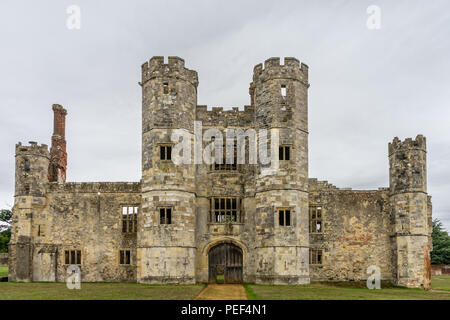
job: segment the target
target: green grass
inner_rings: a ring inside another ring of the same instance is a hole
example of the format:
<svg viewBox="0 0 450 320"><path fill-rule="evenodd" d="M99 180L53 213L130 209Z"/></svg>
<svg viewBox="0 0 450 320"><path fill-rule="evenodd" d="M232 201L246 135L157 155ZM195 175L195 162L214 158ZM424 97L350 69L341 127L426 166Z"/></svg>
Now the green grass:
<svg viewBox="0 0 450 320"><path fill-rule="evenodd" d="M433 289L450 291L450 275L441 275L439 276L432 276L431 283L431 285Z"/></svg>
<svg viewBox="0 0 450 320"><path fill-rule="evenodd" d="M82 283L79 290L75 289L69 290L64 283L46 283L40 282L30 283L8 282L0 282L0 300L19 300L23 299L32 300L85 300L89 299L96 300L172 300L193 299L204 288L204 284L188 285L151 285L132 283Z"/></svg>
<svg viewBox="0 0 450 320"><path fill-rule="evenodd" d="M0 266L0 277L4 277L8 276L8 266Z"/></svg>
<svg viewBox="0 0 450 320"><path fill-rule="evenodd" d="M411 289L395 286L388 283L383 283L381 290L370 290L365 287L365 283L361 282L329 282L325 283L312 283L308 285L294 286L284 286L266 285L244 284L249 300L295 300L299 299L312 300L450 300L450 292L438 292L428 291L421 289ZM450 279L446 279L439 288L441 289L450 285ZM432 281L436 283L437 278Z"/></svg>

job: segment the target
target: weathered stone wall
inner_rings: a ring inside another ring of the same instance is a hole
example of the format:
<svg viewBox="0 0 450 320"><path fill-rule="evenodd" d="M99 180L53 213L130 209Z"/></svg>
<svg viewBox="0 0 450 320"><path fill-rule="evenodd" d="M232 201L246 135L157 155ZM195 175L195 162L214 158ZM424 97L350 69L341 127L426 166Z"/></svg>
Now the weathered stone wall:
<svg viewBox="0 0 450 320"><path fill-rule="evenodd" d="M180 165L176 165L171 161L160 160L160 150L161 144L171 144L171 137L174 130L179 129L193 135L196 108L197 104L197 89L198 81L196 72L185 68L183 59L176 57L169 57L166 65L163 57L154 57L142 66L142 119L143 123L142 142L142 212L139 226L138 241L138 282L149 283L195 283L195 210L196 206L195 187L195 167L193 163ZM161 207L170 207L172 212L172 224L160 224L159 211ZM192 145L194 141L187 141Z"/></svg>
<svg viewBox="0 0 450 320"><path fill-rule="evenodd" d="M294 58L284 58L284 65L280 64L280 58L272 58L265 61L264 67L260 64L255 66L251 88L255 105L255 127L258 131L262 129L270 129L270 139L276 139L279 134L279 144L290 147L290 161L280 161L279 166L273 171L265 166L260 165L255 177L256 199L255 226L256 231L255 242L255 248L257 256L256 267L256 283L293 284L309 283L309 265L308 208L308 136L307 113L308 67ZM287 226L280 226L278 222L278 211L281 207L291 211L291 224ZM271 151L272 159L278 159L278 147ZM282 88L287 92L284 96Z"/></svg>
<svg viewBox="0 0 450 320"><path fill-rule="evenodd" d="M310 188L309 199L311 205L322 206L323 233L309 233L311 248L323 249L322 265L310 265L311 279L316 281L339 280L367 280L367 268L372 265L378 266L381 271L382 280L391 281L395 279L395 267L392 254L391 225L391 219L388 189L372 190L341 190L326 182L310 179Z"/></svg>
<svg viewBox="0 0 450 320"><path fill-rule="evenodd" d="M22 266L25 258L29 263L30 281L65 281L67 268L64 255L65 250L81 250L81 269L82 281L136 281L136 233L122 233L122 206L141 206L140 183L68 183L64 184L48 183L47 192L43 206L33 206L31 215L29 219L31 227L29 251L17 250L23 245L15 241L11 243L10 263L13 267L10 273L10 280L26 280L16 275L16 268ZM119 265L119 253L120 249L127 249L131 251L131 265ZM23 209L19 200L14 209L14 215L20 214ZM20 218L16 226L21 224Z"/></svg>
<svg viewBox="0 0 450 320"><path fill-rule="evenodd" d="M414 140L410 138L401 141L396 137L389 145L390 185L390 198L392 209L395 244L393 253L396 259L397 272L396 281L399 285L411 287L420 287L429 288L431 278L430 251L432 247L430 239L431 235L431 208L427 208L431 203L427 193L426 148L426 140L422 135L418 135Z"/></svg>

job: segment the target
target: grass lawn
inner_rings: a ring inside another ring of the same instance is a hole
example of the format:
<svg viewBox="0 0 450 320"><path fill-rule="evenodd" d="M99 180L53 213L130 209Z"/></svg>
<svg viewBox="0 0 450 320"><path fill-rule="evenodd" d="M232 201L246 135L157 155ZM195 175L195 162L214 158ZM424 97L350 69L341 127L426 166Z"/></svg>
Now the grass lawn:
<svg viewBox="0 0 450 320"><path fill-rule="evenodd" d="M8 276L8 266L0 266L0 277L4 277Z"/></svg>
<svg viewBox="0 0 450 320"><path fill-rule="evenodd" d="M244 284L249 299L272 300L293 300L297 299L316 300L338 300L342 299L347 300L412 300L450 300L450 292L435 292L418 289L411 289L392 286L394 285L385 285L379 290L370 290L365 287L365 283L342 283L313 283L309 285L301 286L281 286ZM443 288L450 286L450 276L444 280L439 280L433 277L432 286L433 288L443 290ZM437 287L433 285L439 283Z"/></svg>
<svg viewBox="0 0 450 320"><path fill-rule="evenodd" d="M431 283L432 288L434 289L441 290L445 290L450 291L450 275L441 275L439 276L432 276Z"/></svg>
<svg viewBox="0 0 450 320"><path fill-rule="evenodd" d="M10 299L13 300L25 299L38 300L88 300L86 299L101 300L109 299L116 300L153 300L157 299L164 300L170 299L170 300L193 299L204 288L204 284L192 285L151 285L132 283L82 283L80 291L76 289L68 290L65 283L45 283L41 282L33 283L5 282L0 282L0 300Z"/></svg>

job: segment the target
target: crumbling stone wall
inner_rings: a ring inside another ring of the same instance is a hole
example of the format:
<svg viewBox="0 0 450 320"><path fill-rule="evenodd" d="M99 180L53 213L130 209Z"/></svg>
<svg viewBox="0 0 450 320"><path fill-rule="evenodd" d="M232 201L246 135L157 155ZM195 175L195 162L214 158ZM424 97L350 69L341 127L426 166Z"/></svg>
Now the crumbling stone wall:
<svg viewBox="0 0 450 320"><path fill-rule="evenodd" d="M29 235L30 245L28 250L18 250L22 245L19 240L11 243L10 264L11 268L9 276L11 281L65 281L67 275L64 252L71 249L81 250L81 271L82 281L136 281L136 233L122 233L122 206L141 206L140 183L48 183L46 196L42 206L32 206L32 213L29 218L31 227ZM119 249L127 249L131 251L131 265L119 265ZM14 209L14 215L17 219L14 224L18 228L23 224L20 214L23 208L17 204ZM25 265L24 260L28 261L28 277L23 277L18 269Z"/></svg>
<svg viewBox="0 0 450 320"><path fill-rule="evenodd" d="M319 281L336 280L344 281L349 280L360 281L368 279L367 268L372 265L378 266L381 271L382 280L391 281L395 279L395 266L392 257L391 220L389 197L388 189L372 190L341 190L326 182L310 179L310 204L322 207L322 221L323 233L310 233L310 248L322 249L323 255L323 265L310 265L311 279Z"/></svg>

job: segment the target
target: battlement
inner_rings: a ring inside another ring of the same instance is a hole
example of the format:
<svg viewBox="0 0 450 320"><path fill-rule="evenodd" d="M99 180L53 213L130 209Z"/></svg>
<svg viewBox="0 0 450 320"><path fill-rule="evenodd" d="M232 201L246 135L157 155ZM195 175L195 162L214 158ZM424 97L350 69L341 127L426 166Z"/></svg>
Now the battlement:
<svg viewBox="0 0 450 320"><path fill-rule="evenodd" d="M168 56L168 64L164 63L164 56L153 56L149 61L144 63L141 68L142 70L142 80L141 85L151 79L158 78L175 78L187 81L191 83L195 86L198 86L198 75L196 71L185 68L185 61L181 58L174 56Z"/></svg>
<svg viewBox="0 0 450 320"><path fill-rule="evenodd" d="M26 154L39 155L45 157L50 158L50 154L48 149L48 145L44 144L38 145L38 143L33 141L28 142L31 145L27 146L21 144L23 143L19 142L16 146L16 156L20 154Z"/></svg>
<svg viewBox="0 0 450 320"><path fill-rule="evenodd" d="M402 141L397 137L394 138L392 143L389 143L389 155L393 154L395 152L402 150L402 151L407 150L416 149L426 152L426 139L423 135L419 134L414 141L412 138L408 138L403 141Z"/></svg>
<svg viewBox="0 0 450 320"><path fill-rule="evenodd" d="M284 64L282 65L279 57L273 57L266 60L263 66L262 62L254 67L253 76L253 81L255 82L259 81L263 82L270 79L291 79L300 81L308 85L308 66L297 59L292 57L284 57Z"/></svg>
<svg viewBox="0 0 450 320"><path fill-rule="evenodd" d="M244 110L239 110L238 106L228 110L224 110L223 107L214 107L210 110L207 110L207 105L198 105L196 109L196 121L202 121L202 126L228 126L245 127L252 126L253 122L254 112L254 107L248 105L244 106Z"/></svg>

